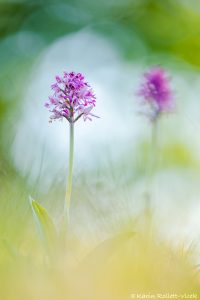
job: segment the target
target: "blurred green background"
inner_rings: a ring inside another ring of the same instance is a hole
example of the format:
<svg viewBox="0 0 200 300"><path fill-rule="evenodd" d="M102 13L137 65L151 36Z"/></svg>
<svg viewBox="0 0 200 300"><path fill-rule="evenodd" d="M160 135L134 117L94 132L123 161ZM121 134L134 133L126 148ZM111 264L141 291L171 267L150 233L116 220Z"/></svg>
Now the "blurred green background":
<svg viewBox="0 0 200 300"><path fill-rule="evenodd" d="M74 299L128 299L131 293L141 291L181 291L193 292L199 290L198 268L193 267L199 261L200 209L200 134L200 2L193 0L64 0L34 1L0 0L0 299L41 300ZM30 195L46 208L59 229L63 209L68 153L68 123L62 122L48 123L49 114L43 106L50 92L50 86L55 76L65 70L83 72L97 94L97 106L94 113L101 117L90 122L79 121L75 129L75 158L70 230L70 243L58 254L56 264L49 264L48 257L38 238L29 203ZM173 114L162 117L159 123L156 157L156 168L148 179L148 170L151 159L151 124L138 113L139 109L136 93L143 72L153 65L162 65L170 75L177 108ZM144 213L148 192L151 196L151 205L156 238L149 236L150 226ZM70 268L102 241L121 232L118 237L103 245L77 269ZM106 259L114 252L113 260ZM139 234L134 236L137 227ZM193 249L197 245L197 254Z"/></svg>
<svg viewBox="0 0 200 300"><path fill-rule="evenodd" d="M74 187L74 223L81 220L88 231L95 237L97 228L105 234L117 224L119 220L130 220L144 202L145 180L145 170L148 163L148 156L150 129L146 121L138 116L134 106L136 102L135 94L141 73L151 64L160 64L167 68L172 76L178 113L162 121L159 136L160 151L158 172L153 179L160 188L157 192L157 200L155 204L159 211L158 222L166 221L168 234L180 234L179 228L183 228L183 237L190 235L194 227L197 231L195 237L200 233L196 225L199 215L198 188L200 179L199 172L200 161L199 152L199 105L200 29L200 5L198 1L186 0L107 0L95 1L91 0L55 1L6 1L0 0L0 159L0 232L2 239L15 239L21 246L25 232L30 230L29 223L31 222L28 198L30 194L38 199L53 213L55 219L62 209L67 156L67 130L58 140L54 140L60 129L58 124L49 125L47 114L43 116L43 104L50 91L50 86L55 72L60 72L70 66L85 72L98 94L100 119L94 121L97 125L98 133L91 129L93 125L83 124L76 136L82 136L82 131L87 130L87 138L94 142L86 146L88 140L77 145ZM173 219L171 230L167 216L171 208ZM88 216L95 222L96 227L91 228ZM110 142L101 138L106 136L110 129ZM48 78L47 82L39 87L42 78ZM54 173L60 155L63 159ZM109 106L104 99L105 94L110 99ZM96 140L101 129L99 145ZM81 157L82 149L86 149L86 154ZM62 151L58 150L59 144L63 145ZM76 230L82 234L81 227ZM42 129L48 126L48 132ZM179 219L175 218L179 210ZM191 211L190 218L186 214ZM75 57L71 60L73 51ZM86 64L90 65L88 70Z"/></svg>

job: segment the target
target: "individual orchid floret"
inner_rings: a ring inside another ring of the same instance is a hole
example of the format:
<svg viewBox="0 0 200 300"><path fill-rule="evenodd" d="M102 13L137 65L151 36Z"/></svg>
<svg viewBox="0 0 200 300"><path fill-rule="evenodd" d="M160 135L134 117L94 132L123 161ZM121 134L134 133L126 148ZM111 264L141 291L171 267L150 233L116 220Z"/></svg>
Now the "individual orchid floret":
<svg viewBox="0 0 200 300"><path fill-rule="evenodd" d="M80 73L70 72L64 72L63 76L55 76L56 82L50 86L53 91L53 95L49 97L48 101L45 103L45 107L52 113L50 117L50 123L52 120L66 118L70 123L74 123L83 116L84 121L88 119L90 120L94 117L98 117L91 113L96 104L96 97L91 87L85 80L84 76Z"/></svg>
<svg viewBox="0 0 200 300"><path fill-rule="evenodd" d="M142 99L142 103L147 105L147 111L142 112L149 117L151 121L156 120L160 115L162 113L170 112L174 110L174 104L173 93L170 84L170 80L166 72L163 68L159 67L154 67L148 71L149 72L144 73L143 80L140 88L138 94Z"/></svg>

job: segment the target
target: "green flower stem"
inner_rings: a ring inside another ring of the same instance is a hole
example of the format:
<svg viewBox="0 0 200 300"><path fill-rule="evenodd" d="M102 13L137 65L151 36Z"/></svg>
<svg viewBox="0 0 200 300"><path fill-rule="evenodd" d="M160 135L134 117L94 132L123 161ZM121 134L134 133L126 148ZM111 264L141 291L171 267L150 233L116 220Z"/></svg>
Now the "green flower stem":
<svg viewBox="0 0 200 300"><path fill-rule="evenodd" d="M73 167L74 149L74 123L70 123L70 131L69 156L68 173L67 183L66 187L65 204L65 208L68 220L68 224L69 222L69 213L71 201L72 187L73 171Z"/></svg>
<svg viewBox="0 0 200 300"><path fill-rule="evenodd" d="M151 144L151 160L150 171L150 175L152 176L156 169L157 165L157 140L158 124L158 120L155 120L152 125L152 129Z"/></svg>
<svg viewBox="0 0 200 300"><path fill-rule="evenodd" d="M151 137L149 161L148 165L147 176L147 183L146 202L146 211L150 213L151 211L152 193L152 178L155 172L157 167L158 149L158 143L157 139L158 133L158 121L156 118L152 124L151 133Z"/></svg>

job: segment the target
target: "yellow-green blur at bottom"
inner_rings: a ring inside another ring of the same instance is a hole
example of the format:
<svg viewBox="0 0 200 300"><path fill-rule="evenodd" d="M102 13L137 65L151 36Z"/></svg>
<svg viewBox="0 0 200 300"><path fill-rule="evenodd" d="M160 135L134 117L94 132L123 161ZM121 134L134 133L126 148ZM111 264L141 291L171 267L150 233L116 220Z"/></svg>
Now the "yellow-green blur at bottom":
<svg viewBox="0 0 200 300"><path fill-rule="evenodd" d="M200 291L198 267L195 262L193 248L177 247L173 248L157 236L151 215L145 213L132 223L122 227L118 233L96 245L92 241L82 242L72 234L68 233L68 237L64 241L63 238L51 240L47 248L36 239L27 239L27 244L32 240L32 245L25 245L20 249L16 249L6 240L1 241L0 295L2 300L62 300L66 299L73 300L79 299L90 300L104 300L149 299L179 299L183 299L199 299ZM27 255L27 247L29 247L29 252Z"/></svg>
<svg viewBox="0 0 200 300"><path fill-rule="evenodd" d="M200 299L200 0L194 0L29 0L0 0L0 300L119 300L160 299L169 300ZM85 121L80 118L74 125L74 143L70 141L69 123L65 120L49 123L49 111L43 106L51 93L51 84L55 82L55 75L63 74L63 71L82 72L96 94L96 106L91 112L100 117ZM154 66L161 66L169 74L175 106L173 113L161 116L156 127L152 133L152 124L146 118L137 95L144 73Z"/></svg>

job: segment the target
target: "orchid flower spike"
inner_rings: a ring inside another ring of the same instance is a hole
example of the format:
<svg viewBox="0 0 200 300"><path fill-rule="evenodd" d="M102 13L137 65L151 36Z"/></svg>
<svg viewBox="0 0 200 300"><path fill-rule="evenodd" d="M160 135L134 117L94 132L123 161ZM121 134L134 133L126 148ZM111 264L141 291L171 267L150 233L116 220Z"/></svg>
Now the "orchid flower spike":
<svg viewBox="0 0 200 300"><path fill-rule="evenodd" d="M147 110L142 112L144 114L152 121L154 121L163 113L172 112L175 108L173 93L170 84L170 79L166 72L163 68L159 67L152 67L148 72L144 73L143 80L141 84L140 88L137 94L139 96L142 98L142 103L146 106Z"/></svg>
<svg viewBox="0 0 200 300"><path fill-rule="evenodd" d="M92 89L89 84L85 81L85 77L80 73L70 72L64 72L63 76L56 76L56 81L51 87L53 91L53 95L49 97L48 101L45 103L45 107L52 113L50 117L50 123L53 120L66 118L70 123L74 123L83 116L84 121L88 119L92 121L92 117L97 117L91 112L95 106L96 102L96 97Z"/></svg>

